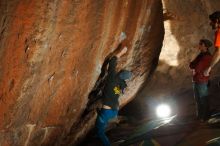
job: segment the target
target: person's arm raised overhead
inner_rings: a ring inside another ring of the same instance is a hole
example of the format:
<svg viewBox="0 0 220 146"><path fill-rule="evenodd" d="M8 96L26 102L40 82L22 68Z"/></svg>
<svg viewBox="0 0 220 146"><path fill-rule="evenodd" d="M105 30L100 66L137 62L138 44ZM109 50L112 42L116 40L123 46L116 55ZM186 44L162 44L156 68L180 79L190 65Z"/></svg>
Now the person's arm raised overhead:
<svg viewBox="0 0 220 146"><path fill-rule="evenodd" d="M119 58L127 52L127 47L123 47L123 49L121 49L119 53L116 54L116 57Z"/></svg>

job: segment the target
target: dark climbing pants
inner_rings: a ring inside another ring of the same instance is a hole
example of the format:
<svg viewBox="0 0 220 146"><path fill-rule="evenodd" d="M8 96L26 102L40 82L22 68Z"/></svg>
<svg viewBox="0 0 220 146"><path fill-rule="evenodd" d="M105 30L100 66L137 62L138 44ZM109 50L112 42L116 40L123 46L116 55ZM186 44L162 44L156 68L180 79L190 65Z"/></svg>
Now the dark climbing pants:
<svg viewBox="0 0 220 146"><path fill-rule="evenodd" d="M209 96L208 87L208 83L194 83L193 86L194 91L194 95L196 103L197 113L197 117L200 119L207 120L207 119L209 115L209 107L208 94Z"/></svg>
<svg viewBox="0 0 220 146"><path fill-rule="evenodd" d="M110 144L109 140L106 135L105 132L105 128L106 128L109 121L109 120L114 118L117 117L118 111L119 110L107 109L101 109L101 110L98 114L96 121L96 128L98 137L100 138L104 146L110 146Z"/></svg>

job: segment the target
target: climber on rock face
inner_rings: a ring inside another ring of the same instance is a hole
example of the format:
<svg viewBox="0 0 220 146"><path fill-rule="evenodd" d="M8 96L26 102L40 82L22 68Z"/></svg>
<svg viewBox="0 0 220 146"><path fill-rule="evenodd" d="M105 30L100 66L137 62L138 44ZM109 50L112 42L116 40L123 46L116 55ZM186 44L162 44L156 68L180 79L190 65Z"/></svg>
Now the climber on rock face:
<svg viewBox="0 0 220 146"><path fill-rule="evenodd" d="M209 76L209 74L211 70L218 61L219 61L220 57L220 11L217 11L215 12L210 15L209 16L210 22L210 26L211 26L214 31L215 29L215 38L214 40L215 52L214 52L212 60L210 64L204 72L205 77L206 76Z"/></svg>
<svg viewBox="0 0 220 146"><path fill-rule="evenodd" d="M124 90L127 86L126 81L131 78L132 74L130 71L126 70L122 70L118 72L116 70L117 63L117 59L118 59L127 52L127 48L125 46L124 48L120 50L121 51L109 59L108 66L108 73L106 79L106 83L103 90L102 101L103 99L102 106L102 107L98 114L96 121L96 126L97 134L104 146L110 146L110 143L105 133L105 128L106 128L109 121L110 120L116 117L117 117L119 108L119 98L124 92Z"/></svg>
<svg viewBox="0 0 220 146"><path fill-rule="evenodd" d="M206 39L201 39L199 43L199 44L198 48L200 52L195 59L192 62L191 61L189 66L192 71L193 79L193 83L194 97L196 102L197 118L200 120L205 121L208 119L209 113L209 109L208 94L209 96L208 90L208 86L209 76L204 76L204 70L207 68L211 61L212 57L212 56L209 51L208 48L212 46L212 42Z"/></svg>

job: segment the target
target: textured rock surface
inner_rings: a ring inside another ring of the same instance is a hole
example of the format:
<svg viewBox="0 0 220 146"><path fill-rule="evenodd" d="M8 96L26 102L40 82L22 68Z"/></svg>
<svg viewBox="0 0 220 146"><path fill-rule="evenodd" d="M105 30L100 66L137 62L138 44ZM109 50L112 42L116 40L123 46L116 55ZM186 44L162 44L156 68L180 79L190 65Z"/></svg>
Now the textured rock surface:
<svg viewBox="0 0 220 146"><path fill-rule="evenodd" d="M145 87L138 95L138 98L126 109L138 107L144 107L139 109L135 109L135 111L143 111L143 115L149 115L144 112L148 110L145 108L153 105L149 105L157 100L161 102L165 101L170 98L175 98L179 95L184 94L188 91L192 93L190 96L193 98L191 76L191 73L188 67L189 63L199 52L197 48L198 46L198 41L202 38L207 38L213 41L214 37L214 32L209 25L208 15L215 11L220 9L220 0L205 1L207 0L188 0L184 1L176 0L163 0L164 20L165 34L164 38L163 45L161 52L158 66L152 77L150 82ZM211 78L213 79L217 76L219 76L220 70L220 62L213 70ZM210 49L213 51L213 47ZM149 112L153 114L155 113Z"/></svg>
<svg viewBox="0 0 220 146"><path fill-rule="evenodd" d="M163 88L163 92L167 94L172 94L174 90L176 92L181 91L191 86L191 73L188 67L189 62L199 53L198 47L198 43L201 38L206 38L214 41L214 33L209 24L208 15L215 11L220 9L220 1L216 0L211 1L199 0L186 1L170 0L163 0L164 14L165 18L168 17L168 19L164 21L165 33L165 38L163 44L162 50L160 56L160 62L153 78L153 80L157 80L155 84L160 84ZM215 70L212 75L213 77L219 74L219 66L216 66ZM214 50L213 46L210 50Z"/></svg>
<svg viewBox="0 0 220 146"><path fill-rule="evenodd" d="M122 106L132 99L156 65L163 39L162 5L160 0L141 0L137 1L129 0L63 0L47 0L43 1L37 0L0 0L0 97L0 145L5 146L28 145L32 146L37 145L64 145L75 144L80 141L83 137L93 125L96 114L94 108L89 112L82 114L87 107L89 93L94 90L95 84L101 72L102 65L106 57L117 48L120 43L122 47L128 46L128 54L121 59L119 68L126 67L134 72L135 77L129 82L129 88L121 101Z"/></svg>

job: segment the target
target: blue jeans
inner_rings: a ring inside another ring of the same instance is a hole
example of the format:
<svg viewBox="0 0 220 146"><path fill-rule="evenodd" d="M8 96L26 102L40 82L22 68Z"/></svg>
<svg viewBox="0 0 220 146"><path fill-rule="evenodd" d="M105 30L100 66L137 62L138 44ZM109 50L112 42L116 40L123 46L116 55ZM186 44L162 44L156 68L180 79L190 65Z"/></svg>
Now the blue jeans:
<svg viewBox="0 0 220 146"><path fill-rule="evenodd" d="M206 120L208 117L209 113L209 109L208 94L209 96L208 87L208 83L194 83L193 86L194 91L194 95L196 103L197 109L197 117L200 119Z"/></svg>
<svg viewBox="0 0 220 146"><path fill-rule="evenodd" d="M109 121L109 120L114 118L117 117L118 111L119 110L107 109L101 109L101 110L98 114L96 121L96 128L98 137L100 138L104 146L110 146L110 143L105 133L105 128L106 128Z"/></svg>

